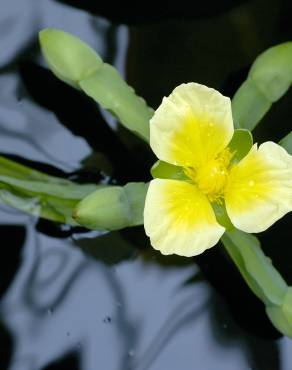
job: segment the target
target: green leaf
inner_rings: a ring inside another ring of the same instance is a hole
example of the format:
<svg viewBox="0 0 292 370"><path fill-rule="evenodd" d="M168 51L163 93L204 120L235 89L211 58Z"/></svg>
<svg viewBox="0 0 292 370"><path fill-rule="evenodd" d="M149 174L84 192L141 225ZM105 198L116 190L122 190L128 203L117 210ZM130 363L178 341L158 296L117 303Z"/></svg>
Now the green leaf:
<svg viewBox="0 0 292 370"><path fill-rule="evenodd" d="M281 306L274 306L276 305L268 306L266 308L266 312L271 321L278 330L285 335L291 338L292 338L292 287L289 287L284 298L283 302Z"/></svg>
<svg viewBox="0 0 292 370"><path fill-rule="evenodd" d="M253 139L252 135L250 131L245 129L236 129L234 132L233 136L228 146L230 150L233 155L231 162L232 163L236 163L238 162L247 155L251 148L253 144Z"/></svg>
<svg viewBox="0 0 292 370"><path fill-rule="evenodd" d="M42 217L49 220L68 224L76 226L76 222L72 218L72 212L79 200L64 199L60 198L34 194L33 193L17 191L0 183L0 203L10 206L26 213L28 213L38 217Z"/></svg>
<svg viewBox="0 0 292 370"><path fill-rule="evenodd" d="M176 166L166 162L159 160L152 166L151 170L151 174L153 178L170 179L187 180L188 178L185 174L183 168L179 166Z"/></svg>
<svg viewBox="0 0 292 370"><path fill-rule="evenodd" d="M287 285L268 257L265 256L261 249L260 244L256 237L238 230L234 230L226 233L221 240L229 253L232 249L230 256L233 258L234 249L240 257L240 261L236 256L234 260L241 272L244 271L243 276L256 295L267 305L271 304L278 305L282 305L287 289Z"/></svg>
<svg viewBox="0 0 292 370"><path fill-rule="evenodd" d="M51 220L76 225L72 218L72 212L79 201L98 188L103 186L93 184L79 185L68 180L48 175L0 156L0 203L8 205L28 213Z"/></svg>
<svg viewBox="0 0 292 370"><path fill-rule="evenodd" d="M104 64L101 68L87 78L80 81L80 87L85 93L99 103L104 108L108 110L115 115L126 128L132 131L145 140L149 142L149 123L154 111L146 105L144 100L136 95L132 87L129 86L122 78L116 69L108 64Z"/></svg>
<svg viewBox="0 0 292 370"><path fill-rule="evenodd" d="M0 183L3 183L9 185L13 188L18 189L21 191L27 191L33 193L46 195L50 195L61 198L66 199L75 199L79 200L81 199L90 193L96 190L98 186L93 184L86 184L82 185L76 184L71 182L63 184L53 183L41 181L24 180L0 175Z"/></svg>
<svg viewBox="0 0 292 370"><path fill-rule="evenodd" d="M282 139L281 140L279 143L284 149L286 149L289 154L292 155L292 131Z"/></svg>
<svg viewBox="0 0 292 370"><path fill-rule="evenodd" d="M237 127L245 128L251 130L255 128L257 124L269 110L273 102L281 98L291 85L292 81L292 42L288 42L272 47L264 52L256 59L251 68L246 81L241 86L236 93L232 101L232 110L235 123Z"/></svg>
<svg viewBox="0 0 292 370"><path fill-rule="evenodd" d="M50 28L42 30L39 34L39 40L43 54L52 72L61 80L76 88L79 88L78 82L85 78L93 73L100 68L102 64L102 60L95 52L95 51L77 37L58 29Z"/></svg>
<svg viewBox="0 0 292 370"><path fill-rule="evenodd" d="M292 42L288 42L274 46L268 49L259 56L252 65L249 75L251 79L255 82L259 90L272 102L274 102L281 98L290 87L292 82Z"/></svg>
<svg viewBox="0 0 292 370"><path fill-rule="evenodd" d="M242 276L249 287L253 292L261 301L266 302L267 302L264 294L261 288L249 273L246 268L243 257L242 256L235 243L228 237L227 233L225 233L221 238L221 240L226 250L237 267Z"/></svg>
<svg viewBox="0 0 292 370"><path fill-rule="evenodd" d="M102 106L116 116L124 126L145 140L149 142L149 122L154 112L145 102L142 98L136 95L133 89L123 79L115 68L103 62L93 49L76 37L68 33L57 29L49 28L40 32L39 38L43 54L51 70L58 78L72 86L82 90Z"/></svg>
<svg viewBox="0 0 292 370"><path fill-rule="evenodd" d="M96 191L85 198L77 205L73 215L77 223L90 229L107 230L116 230L131 226L134 226L143 224L143 213L146 194L148 185L144 183L129 183L124 186L113 186L104 188Z"/></svg>

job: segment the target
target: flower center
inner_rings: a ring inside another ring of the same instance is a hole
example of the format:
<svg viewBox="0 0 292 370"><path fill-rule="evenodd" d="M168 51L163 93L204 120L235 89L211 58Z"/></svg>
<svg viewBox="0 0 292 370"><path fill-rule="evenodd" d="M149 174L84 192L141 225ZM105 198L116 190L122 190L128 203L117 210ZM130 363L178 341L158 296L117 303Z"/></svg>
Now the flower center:
<svg viewBox="0 0 292 370"><path fill-rule="evenodd" d="M228 180L229 172L228 168L232 155L229 150L230 149L226 149L214 159L209 161L203 165L197 168L188 167L184 169L186 174L198 187L208 198L211 202L215 201L219 201L224 195L224 191Z"/></svg>

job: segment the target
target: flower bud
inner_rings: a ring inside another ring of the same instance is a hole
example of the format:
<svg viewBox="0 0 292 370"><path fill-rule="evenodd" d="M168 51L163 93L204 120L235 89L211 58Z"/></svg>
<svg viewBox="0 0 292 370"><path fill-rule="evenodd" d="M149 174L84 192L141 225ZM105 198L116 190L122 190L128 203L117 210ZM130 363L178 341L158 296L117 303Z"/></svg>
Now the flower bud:
<svg viewBox="0 0 292 370"><path fill-rule="evenodd" d="M39 34L39 38L43 54L51 70L58 78L72 86L79 89L78 83L98 70L103 63L101 58L95 53L95 51L77 37L60 30L51 28L43 29Z"/></svg>

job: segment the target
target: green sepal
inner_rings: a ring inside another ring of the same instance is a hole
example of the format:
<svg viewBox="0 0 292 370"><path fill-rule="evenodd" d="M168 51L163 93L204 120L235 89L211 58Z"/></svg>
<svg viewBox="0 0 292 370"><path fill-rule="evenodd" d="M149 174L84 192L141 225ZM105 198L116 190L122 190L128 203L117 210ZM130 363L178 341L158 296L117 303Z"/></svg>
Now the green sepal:
<svg viewBox="0 0 292 370"><path fill-rule="evenodd" d="M231 164L237 163L248 154L253 144L253 139L252 135L250 131L245 129L236 129L234 132L233 136L228 146L229 149L232 154Z"/></svg>
<svg viewBox="0 0 292 370"><path fill-rule="evenodd" d="M185 174L183 168L183 167L173 165L164 161L158 160L159 161L155 162L150 171L153 178L169 179L184 180L188 180L188 178Z"/></svg>

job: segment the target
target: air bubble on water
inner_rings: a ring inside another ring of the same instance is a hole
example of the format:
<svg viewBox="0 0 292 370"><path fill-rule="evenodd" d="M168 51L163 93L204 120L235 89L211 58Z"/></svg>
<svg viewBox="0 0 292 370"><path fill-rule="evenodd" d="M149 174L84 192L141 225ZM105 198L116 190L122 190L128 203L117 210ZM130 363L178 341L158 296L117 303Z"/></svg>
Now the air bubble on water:
<svg viewBox="0 0 292 370"><path fill-rule="evenodd" d="M82 348L82 342L80 341L78 342L77 343L77 348L80 349Z"/></svg>
<svg viewBox="0 0 292 370"><path fill-rule="evenodd" d="M110 323L112 320L110 316L105 316L107 317L103 318L103 322L106 323Z"/></svg>
<svg viewBox="0 0 292 370"><path fill-rule="evenodd" d="M128 351L128 356L130 357L134 357L135 355L135 351L132 349Z"/></svg>

